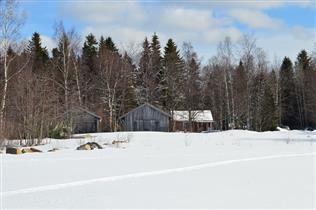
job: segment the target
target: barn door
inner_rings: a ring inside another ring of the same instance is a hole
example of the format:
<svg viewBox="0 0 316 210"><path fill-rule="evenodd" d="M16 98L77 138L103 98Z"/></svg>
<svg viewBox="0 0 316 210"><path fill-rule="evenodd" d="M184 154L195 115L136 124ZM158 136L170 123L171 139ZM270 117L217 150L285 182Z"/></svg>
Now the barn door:
<svg viewBox="0 0 316 210"><path fill-rule="evenodd" d="M144 131L159 131L159 122L155 120L146 120L142 121L145 123L143 125Z"/></svg>
<svg viewBox="0 0 316 210"><path fill-rule="evenodd" d="M152 131L151 122L151 120L145 120L144 119L143 124L144 131Z"/></svg>
<svg viewBox="0 0 316 210"><path fill-rule="evenodd" d="M134 123L134 131L143 131L143 123L144 125L143 120L135 120Z"/></svg>
<svg viewBox="0 0 316 210"><path fill-rule="evenodd" d="M153 120L135 120L134 122L134 126L133 126L135 131L159 131L159 121Z"/></svg>

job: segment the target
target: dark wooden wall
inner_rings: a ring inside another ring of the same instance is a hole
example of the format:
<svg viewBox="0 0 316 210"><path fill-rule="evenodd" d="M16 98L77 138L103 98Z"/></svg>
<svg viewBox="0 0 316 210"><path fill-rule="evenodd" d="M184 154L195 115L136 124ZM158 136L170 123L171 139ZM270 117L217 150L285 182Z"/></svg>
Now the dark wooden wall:
<svg viewBox="0 0 316 210"><path fill-rule="evenodd" d="M74 132L75 133L91 133L98 132L99 124L99 119L96 117L86 112L82 111L74 111L72 112L71 113L71 119L73 124Z"/></svg>
<svg viewBox="0 0 316 210"><path fill-rule="evenodd" d="M207 131L212 128L212 123L210 122L194 122L193 120L192 125L192 132L198 132ZM176 121L175 123L174 130L177 131L190 131L190 126L188 121Z"/></svg>
<svg viewBox="0 0 316 210"><path fill-rule="evenodd" d="M121 117L123 130L128 131L165 131L165 132L169 131L169 116L155 109L148 105L145 105L133 111L128 113L127 115L122 118Z"/></svg>

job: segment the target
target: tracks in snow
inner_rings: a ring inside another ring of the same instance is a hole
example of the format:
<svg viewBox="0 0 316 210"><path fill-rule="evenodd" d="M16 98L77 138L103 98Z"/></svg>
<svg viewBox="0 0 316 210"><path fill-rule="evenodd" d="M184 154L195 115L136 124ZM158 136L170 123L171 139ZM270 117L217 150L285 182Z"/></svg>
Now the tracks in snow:
<svg viewBox="0 0 316 210"><path fill-rule="evenodd" d="M54 190L64 189L65 188L81 186L89 184L109 182L118 181L128 179L145 177L161 175L173 173L183 172L215 167L237 163L253 161L273 159L293 157L309 156L316 155L316 153L302 153L298 154L290 154L276 155L256 157L240 159L213 162L184 167L161 170L134 173L123 175L105 177L87 180L71 182L59 184L41 186L5 192L2 192L0 195L3 196L11 196L21 194L39 192Z"/></svg>

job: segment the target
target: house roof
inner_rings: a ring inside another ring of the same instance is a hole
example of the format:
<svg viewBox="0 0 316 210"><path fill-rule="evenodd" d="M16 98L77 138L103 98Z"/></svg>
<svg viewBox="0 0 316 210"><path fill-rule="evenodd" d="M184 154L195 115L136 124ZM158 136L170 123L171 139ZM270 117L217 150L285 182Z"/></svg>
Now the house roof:
<svg viewBox="0 0 316 210"><path fill-rule="evenodd" d="M130 113L134 112L139 109L140 109L145 106L148 106L157 111L169 117L170 117L172 116L168 113L148 103L145 103L128 112L121 116L120 119L125 117Z"/></svg>
<svg viewBox="0 0 316 210"><path fill-rule="evenodd" d="M212 114L210 110L193 110L192 112L191 110L191 115L192 121L197 122L213 122L213 119ZM175 110L177 111L173 111L173 120L176 121L189 121L189 111L183 110L185 111L179 111Z"/></svg>

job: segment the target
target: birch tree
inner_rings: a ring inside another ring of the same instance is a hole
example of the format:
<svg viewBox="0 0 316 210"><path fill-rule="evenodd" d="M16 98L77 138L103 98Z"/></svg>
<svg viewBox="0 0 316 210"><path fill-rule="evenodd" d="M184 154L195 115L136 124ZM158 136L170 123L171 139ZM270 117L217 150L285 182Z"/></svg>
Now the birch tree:
<svg viewBox="0 0 316 210"><path fill-rule="evenodd" d="M247 75L246 90L247 94L245 99L247 108L247 129L251 129L251 102L252 96L250 91L252 84L252 83L254 76L254 69L255 71L254 62L254 54L257 47L256 44L256 40L254 36L253 35L245 34L241 39L239 43L239 48L240 46L239 52L241 59L242 62Z"/></svg>
<svg viewBox="0 0 316 210"><path fill-rule="evenodd" d="M218 55L221 67L222 67L225 87L225 93L226 103L227 115L228 127L230 128L234 128L235 126L235 109L234 104L232 76L231 74L232 70L233 52L232 45L231 41L229 37L226 37L224 41L219 43L218 50Z"/></svg>
<svg viewBox="0 0 316 210"><path fill-rule="evenodd" d="M25 18L25 14L20 12L18 8L17 2L13 0L7 0L5 1L0 1L0 58L3 65L3 73L4 77L2 82L1 80L2 92L0 106L0 135L2 135L5 127L5 114L7 99L8 90L8 86L10 81L16 74L10 74L10 65L15 58L15 56L9 56L8 53L9 49L15 45L19 37L20 31L24 23ZM20 68L18 72L22 71L25 66Z"/></svg>
<svg viewBox="0 0 316 210"><path fill-rule="evenodd" d="M122 72L122 67L121 63L120 56L115 50L113 51L117 47L114 48L107 44L100 41L100 46L98 58L97 63L99 75L100 84L99 89L101 96L101 103L103 104L104 110L106 116L107 130L111 131L117 131L118 127L117 118L116 113L117 115L118 97L117 99L118 90L120 83L123 79L125 75Z"/></svg>
<svg viewBox="0 0 316 210"><path fill-rule="evenodd" d="M55 55L54 66L57 71L57 77L54 82L58 84L59 87L63 90L63 94L61 94L63 97L63 111L67 113L71 104L72 100L71 99L78 101L81 105L81 97L80 88L78 80L79 79L78 74L78 68L76 58L80 40L77 34L74 29L66 31L62 22L60 22L56 27L55 31L56 35L56 40L58 43L58 48L54 50L53 54ZM75 82L76 90L75 90L77 97L78 96L77 100L70 97L72 90L73 82Z"/></svg>

